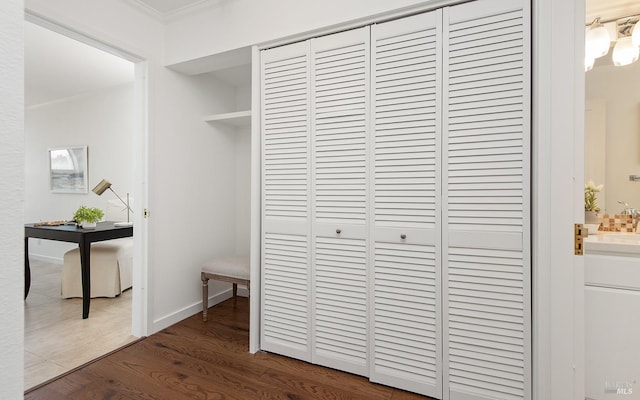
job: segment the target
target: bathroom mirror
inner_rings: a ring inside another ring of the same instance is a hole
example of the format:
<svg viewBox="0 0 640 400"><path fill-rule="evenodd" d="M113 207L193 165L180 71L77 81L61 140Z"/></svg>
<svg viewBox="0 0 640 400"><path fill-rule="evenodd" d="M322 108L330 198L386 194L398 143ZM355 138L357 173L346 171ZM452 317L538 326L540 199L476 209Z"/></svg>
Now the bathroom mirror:
<svg viewBox="0 0 640 400"><path fill-rule="evenodd" d="M618 201L625 201L632 208L640 209L640 181L630 181L629 175L640 175L640 89L640 61L624 67L616 67L609 61L598 59L593 69L585 73L585 182L592 180L597 184L603 184L604 188L598 196L598 202L601 209L600 213L620 213L624 207Z"/></svg>

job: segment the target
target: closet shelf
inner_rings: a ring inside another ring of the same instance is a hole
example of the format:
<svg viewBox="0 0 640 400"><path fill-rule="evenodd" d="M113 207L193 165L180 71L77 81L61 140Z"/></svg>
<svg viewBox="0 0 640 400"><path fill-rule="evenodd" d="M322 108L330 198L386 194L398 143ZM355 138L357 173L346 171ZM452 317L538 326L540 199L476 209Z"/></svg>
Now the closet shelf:
<svg viewBox="0 0 640 400"><path fill-rule="evenodd" d="M213 114L204 117L203 120L206 122L218 122L234 126L249 126L251 123L251 110L245 110L241 111L227 113Z"/></svg>

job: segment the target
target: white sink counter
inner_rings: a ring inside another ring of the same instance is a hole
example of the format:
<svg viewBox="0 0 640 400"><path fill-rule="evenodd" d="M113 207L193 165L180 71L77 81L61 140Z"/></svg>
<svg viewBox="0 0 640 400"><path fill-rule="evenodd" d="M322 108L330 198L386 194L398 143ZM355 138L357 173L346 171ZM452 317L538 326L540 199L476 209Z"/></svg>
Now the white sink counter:
<svg viewBox="0 0 640 400"><path fill-rule="evenodd" d="M584 239L585 260L584 269L585 285L623 289L640 291L640 234L634 233L600 233L596 235L591 235Z"/></svg>
<svg viewBox="0 0 640 400"><path fill-rule="evenodd" d="M584 239L584 249L586 254L599 254L618 255L635 256L640 257L640 233L609 233L603 232L595 235L590 235Z"/></svg>

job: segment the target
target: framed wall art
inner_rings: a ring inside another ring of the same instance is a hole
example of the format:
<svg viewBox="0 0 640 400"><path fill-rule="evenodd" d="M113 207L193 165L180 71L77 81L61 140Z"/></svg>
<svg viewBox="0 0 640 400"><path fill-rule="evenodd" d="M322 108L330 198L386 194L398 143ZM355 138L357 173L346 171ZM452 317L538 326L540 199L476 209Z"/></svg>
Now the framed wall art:
<svg viewBox="0 0 640 400"><path fill-rule="evenodd" d="M74 146L72 147L49 148L50 183L50 190L54 193L88 193L88 146Z"/></svg>

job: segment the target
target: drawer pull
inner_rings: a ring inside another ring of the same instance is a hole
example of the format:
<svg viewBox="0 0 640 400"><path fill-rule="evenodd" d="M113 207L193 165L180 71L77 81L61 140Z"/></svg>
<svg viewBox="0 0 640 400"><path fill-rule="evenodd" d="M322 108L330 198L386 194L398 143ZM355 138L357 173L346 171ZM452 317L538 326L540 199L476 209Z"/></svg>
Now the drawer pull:
<svg viewBox="0 0 640 400"><path fill-rule="evenodd" d="M405 238L406 240L406 234L402 234L401 233L400 238L404 240Z"/></svg>
<svg viewBox="0 0 640 400"><path fill-rule="evenodd" d="M337 228L339 229L336 229L336 234L339 234L337 235L341 234L341 229Z"/></svg>

